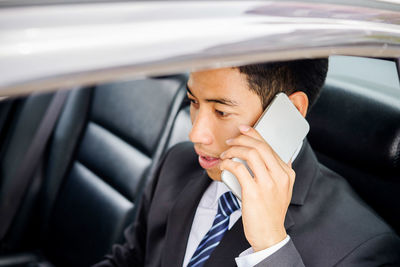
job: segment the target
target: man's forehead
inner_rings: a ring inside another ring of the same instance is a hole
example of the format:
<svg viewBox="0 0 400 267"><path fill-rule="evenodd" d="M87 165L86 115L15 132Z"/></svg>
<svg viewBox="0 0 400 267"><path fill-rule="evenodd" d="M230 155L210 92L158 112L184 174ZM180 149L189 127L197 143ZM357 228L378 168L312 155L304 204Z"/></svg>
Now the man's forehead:
<svg viewBox="0 0 400 267"><path fill-rule="evenodd" d="M220 97L234 97L238 94L248 93L248 89L247 82L244 76L235 68L225 68L221 69L216 69L204 71L192 72L190 75L189 80L187 84L192 93L195 94L196 92L201 90L201 93L205 93L219 96Z"/></svg>
<svg viewBox="0 0 400 267"><path fill-rule="evenodd" d="M187 88L189 93L200 100L204 100L210 102L225 104L234 107L241 107L245 108L249 105L262 105L260 97L252 90L249 89L246 77L236 69L230 68L228 69L220 69L211 71L195 72L191 73Z"/></svg>
<svg viewBox="0 0 400 267"><path fill-rule="evenodd" d="M190 75L189 80L195 83L213 84L220 85L228 84L233 80L238 81L242 81L244 77L244 75L243 74L239 72L238 68L217 68L219 69L214 69L206 70L191 72Z"/></svg>

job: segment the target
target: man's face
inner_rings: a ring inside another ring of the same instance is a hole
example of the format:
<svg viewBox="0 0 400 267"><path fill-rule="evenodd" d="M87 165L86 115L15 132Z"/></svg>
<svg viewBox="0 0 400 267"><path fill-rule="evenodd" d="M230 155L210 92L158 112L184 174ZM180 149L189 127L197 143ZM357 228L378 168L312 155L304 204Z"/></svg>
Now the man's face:
<svg viewBox="0 0 400 267"><path fill-rule="evenodd" d="M228 149L228 145L224 142L228 139L238 136L239 132L238 126L242 124L253 126L263 111L260 97L255 93L249 89L245 75L241 73L235 68L225 68L213 70L196 72L191 73L188 83L188 96L191 101L190 112L192 124L192 128L189 137L194 144L196 152L199 156L199 163L207 172L210 178L219 181L221 172L219 168L220 161L219 157L221 153Z"/></svg>

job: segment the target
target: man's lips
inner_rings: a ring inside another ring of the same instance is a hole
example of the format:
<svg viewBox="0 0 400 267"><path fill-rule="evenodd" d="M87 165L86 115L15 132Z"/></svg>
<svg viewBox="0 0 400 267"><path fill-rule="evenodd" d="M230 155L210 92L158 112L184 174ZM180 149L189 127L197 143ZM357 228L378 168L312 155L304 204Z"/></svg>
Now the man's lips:
<svg viewBox="0 0 400 267"><path fill-rule="evenodd" d="M218 157L216 157L210 156L202 152L195 149L197 154L199 155L199 164L200 164L202 168L207 169L211 168L215 166L220 162L220 158Z"/></svg>

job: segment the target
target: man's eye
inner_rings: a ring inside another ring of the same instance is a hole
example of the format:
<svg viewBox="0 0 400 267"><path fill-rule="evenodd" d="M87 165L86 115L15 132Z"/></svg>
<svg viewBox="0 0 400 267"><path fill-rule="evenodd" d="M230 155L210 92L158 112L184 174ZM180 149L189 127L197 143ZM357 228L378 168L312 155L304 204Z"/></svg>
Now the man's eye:
<svg viewBox="0 0 400 267"><path fill-rule="evenodd" d="M217 110L214 112L216 112L218 116L225 117L229 115L230 114L222 111Z"/></svg>
<svg viewBox="0 0 400 267"><path fill-rule="evenodd" d="M191 106L195 107L196 108L197 108L199 104L198 103L195 99L189 98L189 100L191 104Z"/></svg>
<svg viewBox="0 0 400 267"><path fill-rule="evenodd" d="M197 104L197 101L193 99L189 98L191 99L189 99L192 104Z"/></svg>

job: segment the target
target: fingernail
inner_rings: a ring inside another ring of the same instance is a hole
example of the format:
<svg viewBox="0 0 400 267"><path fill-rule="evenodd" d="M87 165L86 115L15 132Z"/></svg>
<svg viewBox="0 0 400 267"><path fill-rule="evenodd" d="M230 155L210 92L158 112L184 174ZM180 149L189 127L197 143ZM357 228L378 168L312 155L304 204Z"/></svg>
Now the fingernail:
<svg viewBox="0 0 400 267"><path fill-rule="evenodd" d="M223 152L220 154L220 158L223 158L225 154L225 152Z"/></svg>
<svg viewBox="0 0 400 267"><path fill-rule="evenodd" d="M233 139L227 139L226 142L226 144L228 144L232 143Z"/></svg>
<svg viewBox="0 0 400 267"><path fill-rule="evenodd" d="M239 128L240 131L245 132L249 131L250 127L246 125L240 125Z"/></svg>

